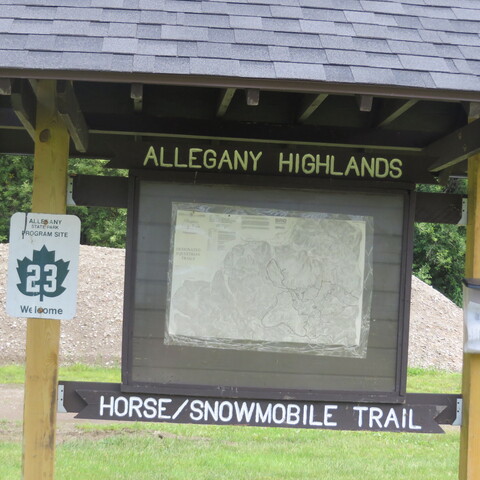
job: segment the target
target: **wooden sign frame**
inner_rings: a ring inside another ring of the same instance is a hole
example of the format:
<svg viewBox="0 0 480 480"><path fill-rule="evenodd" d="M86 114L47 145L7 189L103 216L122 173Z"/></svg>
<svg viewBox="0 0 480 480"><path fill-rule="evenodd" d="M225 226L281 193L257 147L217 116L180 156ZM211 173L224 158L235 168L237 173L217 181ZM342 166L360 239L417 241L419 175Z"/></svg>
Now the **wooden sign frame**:
<svg viewBox="0 0 480 480"><path fill-rule="evenodd" d="M413 184L399 183L335 181L305 178L293 178L262 176L188 173L184 171L167 173L141 170L131 170L130 182L125 299L125 309L122 368L122 392L180 395L213 396L219 394L226 398L274 399L289 398L297 400L336 401L363 401L381 403L401 403L405 401L408 331L408 315L409 309L413 223L415 207L415 194ZM164 382L135 379L136 359L133 347L135 332L134 308L135 276L137 271L135 246L141 233L137 227L139 207L139 186L142 181L159 181L171 184L210 185L224 185L228 188L247 186L260 191L272 185L272 181L280 188L319 190L326 192L364 192L402 195L404 199L404 210L402 224L401 280L400 282L397 332L394 339L390 339L395 345L395 386L389 390L346 389L327 389L317 388L313 385L308 388L277 388L239 387L225 382L213 385L209 385L193 382L176 381Z"/></svg>

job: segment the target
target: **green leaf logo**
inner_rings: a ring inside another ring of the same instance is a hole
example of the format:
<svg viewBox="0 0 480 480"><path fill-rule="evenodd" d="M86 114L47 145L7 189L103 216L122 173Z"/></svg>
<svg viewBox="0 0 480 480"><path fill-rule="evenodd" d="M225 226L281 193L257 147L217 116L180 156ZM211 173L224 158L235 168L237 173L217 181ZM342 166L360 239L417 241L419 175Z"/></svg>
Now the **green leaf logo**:
<svg viewBox="0 0 480 480"><path fill-rule="evenodd" d="M55 262L55 251L49 251L45 245L39 250L33 250L32 261L26 257L22 260L17 260L17 270L20 280L17 286L21 293L28 296L39 296L42 303L45 297L56 297L63 293L65 289L62 285L69 271L68 268L70 262L66 262L60 259Z"/></svg>

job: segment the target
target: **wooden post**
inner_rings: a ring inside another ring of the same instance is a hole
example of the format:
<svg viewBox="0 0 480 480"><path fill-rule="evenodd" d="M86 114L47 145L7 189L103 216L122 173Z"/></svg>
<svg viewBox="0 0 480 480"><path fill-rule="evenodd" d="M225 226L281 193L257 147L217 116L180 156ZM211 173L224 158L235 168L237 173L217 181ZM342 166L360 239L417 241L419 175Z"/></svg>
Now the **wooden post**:
<svg viewBox="0 0 480 480"><path fill-rule="evenodd" d="M480 480L480 354L464 354L463 365L463 378L462 383L463 407L460 448L459 480ZM466 262L465 274L467 278L480 278L480 155L476 155L468 160L468 216Z"/></svg>
<svg viewBox="0 0 480 480"><path fill-rule="evenodd" d="M23 447L23 478L27 480L53 480L54 472L55 438L57 402L58 364L60 325L59 320L39 319L27 319L25 395L24 402ZM55 81L38 81L37 94L37 108L35 132L35 155L32 206L32 212L38 213L61 214L66 212L67 172L68 162L69 133L58 116L55 103Z"/></svg>

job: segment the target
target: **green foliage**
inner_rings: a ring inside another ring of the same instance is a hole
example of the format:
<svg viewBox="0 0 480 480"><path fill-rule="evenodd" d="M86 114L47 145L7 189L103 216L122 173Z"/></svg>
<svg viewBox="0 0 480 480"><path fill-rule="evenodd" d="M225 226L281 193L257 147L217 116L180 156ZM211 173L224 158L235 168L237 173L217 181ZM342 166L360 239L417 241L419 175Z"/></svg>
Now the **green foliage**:
<svg viewBox="0 0 480 480"><path fill-rule="evenodd" d="M31 210L31 202L33 171L33 158L29 156L0 155L0 243L8 242L9 223L11 215L16 212L27 212ZM81 237L82 244L121 248L125 246L126 230L126 209L120 209L97 207L69 207L67 213L77 215L82 222ZM123 170L108 169L104 167L106 161L86 159L71 159L69 163L69 174L95 175L126 176L127 172Z"/></svg>
<svg viewBox="0 0 480 480"><path fill-rule="evenodd" d="M462 290L461 281L464 275L464 263L466 236L466 229L455 225L420 223L415 225L414 248L413 271L416 276L448 297L458 305L462 305ZM430 192L436 192L441 191L442 187L438 186L419 186L419 191ZM456 186L456 193L463 193L466 187L464 181Z"/></svg>
<svg viewBox="0 0 480 480"><path fill-rule="evenodd" d="M74 214L78 216L82 222L81 241L82 244L108 247L125 248L126 232L126 223L127 213L126 209L122 209L98 207L69 207L68 213ZM127 176L127 170L108 169L104 167L106 161L83 159L71 159L69 162L69 174L89 175Z"/></svg>
<svg viewBox="0 0 480 480"><path fill-rule="evenodd" d="M14 156L0 155L0 244L8 241L10 217L16 212L23 212L31 210L32 179L33 173L33 158L25 156Z"/></svg>

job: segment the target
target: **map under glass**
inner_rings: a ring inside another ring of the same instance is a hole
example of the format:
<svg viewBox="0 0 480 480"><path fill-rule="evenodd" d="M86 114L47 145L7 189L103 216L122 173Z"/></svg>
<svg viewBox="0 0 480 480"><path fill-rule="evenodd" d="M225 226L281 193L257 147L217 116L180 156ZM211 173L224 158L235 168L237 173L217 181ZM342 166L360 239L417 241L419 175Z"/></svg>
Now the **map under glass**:
<svg viewBox="0 0 480 480"><path fill-rule="evenodd" d="M371 268L372 218L368 217L309 212L289 212L278 210L178 203L174 203L169 282L169 306L167 316L166 343L211 348L245 349L354 357L365 357L369 325L371 296Z"/></svg>

